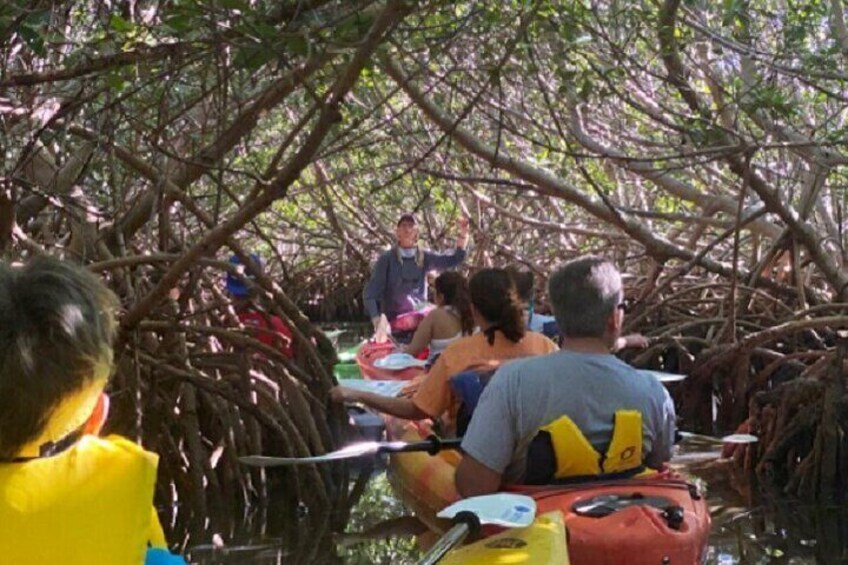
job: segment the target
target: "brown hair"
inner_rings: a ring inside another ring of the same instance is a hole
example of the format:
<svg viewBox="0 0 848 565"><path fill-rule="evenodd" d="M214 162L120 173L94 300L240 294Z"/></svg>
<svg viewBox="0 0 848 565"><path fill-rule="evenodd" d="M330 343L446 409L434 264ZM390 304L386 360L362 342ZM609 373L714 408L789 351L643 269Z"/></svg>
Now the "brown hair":
<svg viewBox="0 0 848 565"><path fill-rule="evenodd" d="M434 285L436 289L443 297L446 305L453 307L459 315L463 335L470 335L473 331L474 324L473 317L471 310L471 303L467 281L464 276L456 272L449 271L441 274L436 278Z"/></svg>
<svg viewBox="0 0 848 565"><path fill-rule="evenodd" d="M516 287L517 295L521 301L529 303L534 297L535 277L533 271L523 271L514 266L510 266L505 269L513 280Z"/></svg>
<svg viewBox="0 0 848 565"><path fill-rule="evenodd" d="M511 341L516 343L524 337L525 327L521 303L518 298L514 281L504 269L487 268L479 271L470 279L469 286L471 300L475 308L490 325L484 331L491 346L494 342L495 333L498 329Z"/></svg>
<svg viewBox="0 0 848 565"><path fill-rule="evenodd" d="M116 329L114 313L118 305L116 297L92 273L47 256L35 258L22 268L11 268L6 264L0 264L0 459L13 459L21 448L41 434L55 409L63 399L93 382L98 365L112 363L112 343Z"/></svg>

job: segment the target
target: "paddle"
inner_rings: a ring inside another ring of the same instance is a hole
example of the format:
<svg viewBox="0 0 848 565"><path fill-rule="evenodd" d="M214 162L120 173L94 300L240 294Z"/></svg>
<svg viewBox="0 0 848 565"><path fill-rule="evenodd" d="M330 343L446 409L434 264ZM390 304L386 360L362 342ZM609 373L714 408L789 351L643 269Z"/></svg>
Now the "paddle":
<svg viewBox="0 0 848 565"><path fill-rule="evenodd" d="M356 345L346 349L338 353L338 358L340 363L350 363L355 361L356 355L358 351L362 346L369 341L366 339Z"/></svg>
<svg viewBox="0 0 848 565"><path fill-rule="evenodd" d="M657 371L653 370L645 369L636 369L641 373L650 375L654 376L658 380L663 383L679 382L687 378L687 375Z"/></svg>
<svg viewBox="0 0 848 565"><path fill-rule="evenodd" d="M454 524L431 548L419 561L419 565L430 565L436 563L453 548L461 543L469 533L476 537L481 524L492 524L504 527L527 527L535 520L536 503L530 496L506 493L499 493L463 499L447 507L436 515L440 518L452 519Z"/></svg>
<svg viewBox="0 0 848 565"><path fill-rule="evenodd" d="M297 458L275 457L254 455L240 457L239 461L246 465L262 467L276 467L328 462L354 458L381 453L424 452L434 455L443 449L458 449L462 438L450 439L441 439L435 436L430 436L424 441L411 443L402 441L380 442L369 441L353 444L339 450L316 456Z"/></svg>
<svg viewBox="0 0 848 565"><path fill-rule="evenodd" d="M348 332L350 330L339 329L335 329L333 330L328 330L324 332L325 336L329 339L332 340L339 337L341 335Z"/></svg>
<svg viewBox="0 0 848 565"><path fill-rule="evenodd" d="M410 383L406 381L373 380L353 379L338 379L338 384L351 389L369 392L382 396L389 397L397 397L401 390Z"/></svg>
<svg viewBox="0 0 848 565"><path fill-rule="evenodd" d="M755 443L759 441L756 436L749 434L732 434L721 438L689 432L677 430L676 435L683 440L692 439L714 444L721 445L726 443L743 444Z"/></svg>
<svg viewBox="0 0 848 565"><path fill-rule="evenodd" d="M431 435L424 441L411 443L401 441L379 442L372 441L356 443L335 451L320 455L300 458L292 457L276 457L255 455L239 457L240 462L247 465L261 467L276 467L329 462L354 458L382 453L425 452L434 455L443 449L458 449L463 438L443 439ZM720 438L677 430L677 435L681 440L693 439L720 445L727 443L744 444L754 443L758 441L758 437L748 434L733 434Z"/></svg>

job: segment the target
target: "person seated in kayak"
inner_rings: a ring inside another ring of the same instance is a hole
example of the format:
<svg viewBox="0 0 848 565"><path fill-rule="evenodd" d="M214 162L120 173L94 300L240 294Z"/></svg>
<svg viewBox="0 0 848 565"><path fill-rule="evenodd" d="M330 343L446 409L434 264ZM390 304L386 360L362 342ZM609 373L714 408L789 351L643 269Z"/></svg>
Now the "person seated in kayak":
<svg viewBox="0 0 848 565"><path fill-rule="evenodd" d="M560 335L559 326L554 316L541 314L535 311L535 277L533 271L524 271L515 267L508 267L507 270L514 279L519 297L523 304L525 315L525 322L529 330L541 333L555 341L559 341ZM618 351L627 348L644 348L648 346L648 341L646 337L640 334L631 334L619 337L613 347L613 351Z"/></svg>
<svg viewBox="0 0 848 565"><path fill-rule="evenodd" d="M500 368L483 391L462 443L464 455L455 475L456 490L465 497L495 492L505 484L523 483L540 484L562 480L603 475L621 476L639 472L643 465L657 469L671 457L675 428L674 405L661 383L652 376L640 373L609 352L620 335L623 319L621 275L611 263L596 257L584 257L566 264L555 272L549 280L549 293L554 313L565 338L561 352L515 361Z"/></svg>
<svg viewBox="0 0 848 565"><path fill-rule="evenodd" d="M384 413L411 420L446 417L443 421L449 431L453 426L452 420L457 403L449 381L450 377L468 369L493 367L506 360L553 352L558 348L552 341L540 334L525 331L521 308L513 282L505 270L488 268L479 271L470 279L469 288L475 324L482 330L477 334L461 338L447 347L421 381L413 397L390 398L364 391L358 391L339 386L331 390L331 398L337 401L359 402Z"/></svg>
<svg viewBox="0 0 848 565"><path fill-rule="evenodd" d="M468 235L468 218L462 217L458 222L458 234L455 251L443 255L421 248L418 243L418 231L417 220L413 214L407 212L399 218L396 228L396 244L380 255L372 270L371 276L363 292L365 307L376 331L379 327L382 314L390 323L401 314L414 311L419 304L426 302L426 273L430 271L443 271L454 268L461 264L465 258Z"/></svg>
<svg viewBox="0 0 848 565"><path fill-rule="evenodd" d="M166 556L164 535L153 505L158 457L132 441L116 435L97 437L108 413L108 397L103 393L113 368L112 343L116 333L115 312L119 306L117 298L91 272L43 255L18 268L0 264L0 522L0 545L5 563L143 563L150 543ZM185 563L174 555L169 562Z"/></svg>
<svg viewBox="0 0 848 565"><path fill-rule="evenodd" d="M416 330L410 343L401 347L401 351L416 357L429 347L428 365L432 365L438 357L449 345L462 337L473 333L474 323L467 281L460 273L451 271L443 273L436 278L434 285L434 300L437 307L423 319Z"/></svg>
<svg viewBox="0 0 848 565"><path fill-rule="evenodd" d="M516 287L519 298L522 303L526 327L531 331L542 333L553 340L558 339L559 335L559 329L553 316L541 314L536 311L535 288L535 274L531 271L526 271L514 266L511 266L506 269L515 282Z"/></svg>
<svg viewBox="0 0 848 565"><path fill-rule="evenodd" d="M288 325L277 316L269 313L258 305L256 289L248 286L245 280L254 278L246 271L246 267L237 255L232 255L229 260L240 272L239 276L228 272L226 279L226 287L232 301L233 308L240 323L250 328L254 338L266 345L279 349L283 355L291 359L295 358L296 350L293 340L292 332ZM262 264L259 256L251 253L252 260L261 268Z"/></svg>

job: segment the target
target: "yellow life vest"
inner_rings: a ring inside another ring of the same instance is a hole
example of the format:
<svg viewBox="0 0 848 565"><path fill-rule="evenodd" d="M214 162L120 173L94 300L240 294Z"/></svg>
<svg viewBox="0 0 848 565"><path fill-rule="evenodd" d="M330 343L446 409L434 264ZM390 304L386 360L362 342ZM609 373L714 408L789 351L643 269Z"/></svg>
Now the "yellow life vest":
<svg viewBox="0 0 848 565"><path fill-rule="evenodd" d="M590 477L609 474L620 474L630 472L638 472L643 467L642 452L642 416L638 410L620 410L615 413L613 436L606 453L602 455L594 448L577 426L568 416L562 416L539 430L549 434L555 461L554 480L559 480L580 477Z"/></svg>
<svg viewBox="0 0 848 565"><path fill-rule="evenodd" d="M61 564L65 565L90 564L116 565L143 564L149 542L156 547L164 547L164 536L152 505L158 456L119 436L106 437L84 436L76 444L55 456L35 459L19 463L0 463L0 562L21 565Z"/></svg>

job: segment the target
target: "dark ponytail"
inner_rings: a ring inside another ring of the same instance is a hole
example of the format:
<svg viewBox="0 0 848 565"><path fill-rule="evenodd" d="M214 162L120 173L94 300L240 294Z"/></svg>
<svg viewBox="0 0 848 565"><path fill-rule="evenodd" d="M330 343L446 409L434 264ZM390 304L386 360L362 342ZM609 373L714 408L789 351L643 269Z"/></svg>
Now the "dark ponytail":
<svg viewBox="0 0 848 565"><path fill-rule="evenodd" d="M489 268L478 271L470 280L469 287L472 303L483 318L490 324L484 331L490 345L494 344L496 330L500 330L506 338L515 343L524 338L525 330L522 307L517 295L516 288L513 280L505 270Z"/></svg>
<svg viewBox="0 0 848 565"><path fill-rule="evenodd" d="M516 287L517 294L520 300L526 303L532 302L534 298L535 278L533 271L523 271L515 266L508 266L505 270L513 280Z"/></svg>
<svg viewBox="0 0 848 565"><path fill-rule="evenodd" d="M450 306L456 311L460 318L461 328L463 335L469 335L473 332L474 324L471 308L471 302L469 293L468 284L464 276L456 272L449 271L441 274L435 281L435 288L444 299L445 305Z"/></svg>

